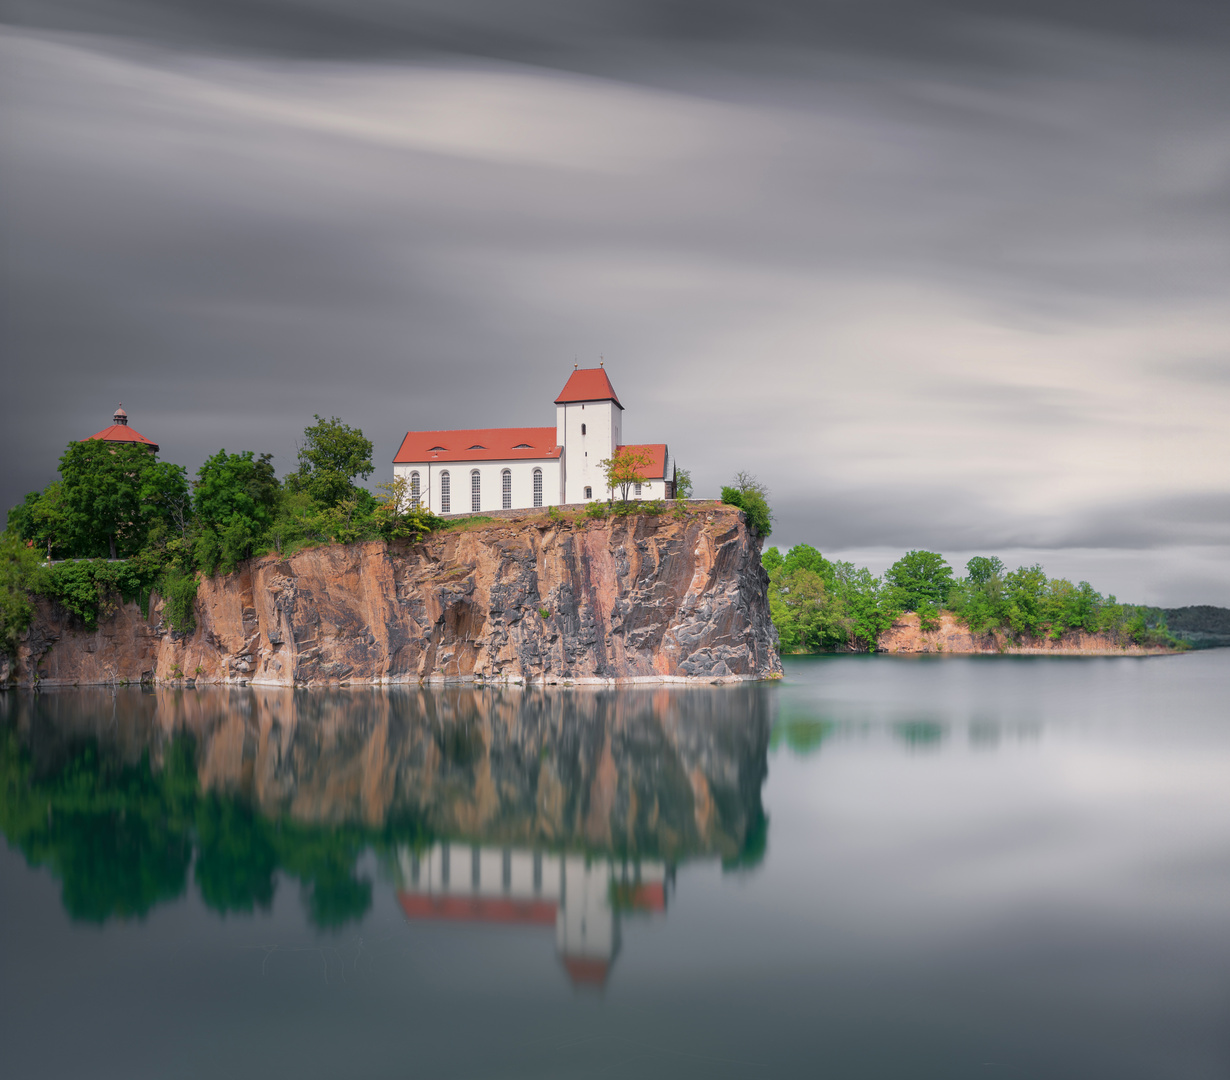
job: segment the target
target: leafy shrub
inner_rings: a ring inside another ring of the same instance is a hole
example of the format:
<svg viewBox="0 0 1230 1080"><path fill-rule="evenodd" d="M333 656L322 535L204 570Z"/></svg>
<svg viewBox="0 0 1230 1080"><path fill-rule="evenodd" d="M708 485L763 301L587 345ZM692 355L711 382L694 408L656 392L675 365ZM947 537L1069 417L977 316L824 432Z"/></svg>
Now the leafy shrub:
<svg viewBox="0 0 1230 1080"><path fill-rule="evenodd" d="M164 613L172 629L177 632L188 633L195 628L195 613L194 608L198 587L198 580L195 574L186 574L173 569L168 569L161 582L161 590L165 599Z"/></svg>
<svg viewBox="0 0 1230 1080"><path fill-rule="evenodd" d="M592 519L605 519L608 515L608 507L604 502L596 501L588 504L585 512L586 516Z"/></svg>
<svg viewBox="0 0 1230 1080"><path fill-rule="evenodd" d="M41 591L45 584L46 573L37 551L30 547L13 530L0 535L0 648L10 655L16 655L18 641L29 625L34 612L29 593Z"/></svg>
<svg viewBox="0 0 1230 1080"><path fill-rule="evenodd" d="M763 539L772 533L772 512L767 501L768 491L756 478L740 471L737 475L735 485L721 488L721 501L726 504L733 505L742 509L752 530Z"/></svg>

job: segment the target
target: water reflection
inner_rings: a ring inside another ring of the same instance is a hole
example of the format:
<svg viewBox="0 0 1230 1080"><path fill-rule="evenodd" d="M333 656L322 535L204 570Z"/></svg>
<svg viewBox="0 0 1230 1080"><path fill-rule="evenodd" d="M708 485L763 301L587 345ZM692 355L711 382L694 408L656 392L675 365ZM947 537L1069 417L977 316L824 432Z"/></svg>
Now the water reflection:
<svg viewBox="0 0 1230 1080"><path fill-rule="evenodd" d="M618 952L622 918L664 914L678 862L716 857L728 868L757 864L765 850L767 823L761 804L771 723L771 692L764 686L633 691L448 689L437 691L311 693L247 688L5 694L0 739L0 828L31 864L48 867L61 883L63 906L74 919L97 922L140 916L195 887L207 907L221 915L269 909L280 881L297 881L308 918L319 929L338 928L367 914L376 883L360 869L370 850L408 918L552 928L563 967L576 985L602 985Z"/></svg>

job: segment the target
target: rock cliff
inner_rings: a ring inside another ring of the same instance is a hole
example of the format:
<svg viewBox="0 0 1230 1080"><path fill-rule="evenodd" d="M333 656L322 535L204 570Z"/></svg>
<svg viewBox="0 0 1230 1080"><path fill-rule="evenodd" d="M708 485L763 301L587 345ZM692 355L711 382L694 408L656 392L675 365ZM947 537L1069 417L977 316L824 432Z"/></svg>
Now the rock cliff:
<svg viewBox="0 0 1230 1080"><path fill-rule="evenodd" d="M272 555L250 561L233 574L203 580L197 593L195 630L187 636L171 632L155 597L147 621L134 604L121 606L92 632L79 627L59 606L43 602L7 678L9 684L81 685L120 681L194 679L200 682L305 685L492 680L540 682L735 680L771 677L781 673L757 542L736 508L713 506L679 519L671 515L553 521L543 516L443 531L417 544L397 546L379 542L311 548L284 559Z"/></svg>

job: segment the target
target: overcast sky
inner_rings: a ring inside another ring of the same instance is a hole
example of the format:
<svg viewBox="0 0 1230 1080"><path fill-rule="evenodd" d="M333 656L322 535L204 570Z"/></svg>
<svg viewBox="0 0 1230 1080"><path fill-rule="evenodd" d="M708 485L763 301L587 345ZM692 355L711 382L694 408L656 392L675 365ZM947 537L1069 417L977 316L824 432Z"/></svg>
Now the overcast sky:
<svg viewBox="0 0 1230 1080"><path fill-rule="evenodd" d="M908 547L931 547L961 564L972 552L1043 564L1133 601L1230 604L1230 4L1189 0L867 0L634 2L617 0L0 0L0 196L4 415L0 504L52 480L65 443L103 428L121 399L135 427L191 472L218 448L274 453L281 473L293 467L296 438L315 413L339 416L375 440L378 483L408 428L554 424L553 400L574 364L605 363L623 403L628 441L665 441L707 496L742 468L770 486L781 546L803 541L881 569Z"/></svg>

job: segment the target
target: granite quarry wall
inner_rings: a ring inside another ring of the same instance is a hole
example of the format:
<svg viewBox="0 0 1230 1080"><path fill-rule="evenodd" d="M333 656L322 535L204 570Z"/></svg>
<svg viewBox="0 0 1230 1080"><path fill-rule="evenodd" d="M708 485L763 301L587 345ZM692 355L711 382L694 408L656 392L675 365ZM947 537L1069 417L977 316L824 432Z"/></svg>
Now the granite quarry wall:
<svg viewBox="0 0 1230 1080"><path fill-rule="evenodd" d="M781 675L757 539L750 533L739 509L719 505L678 518L671 513L595 519L496 521L437 533L416 544L365 543L311 547L285 559L273 554L249 561L234 573L202 580L197 593L195 630L187 634L172 633L155 596L147 620L135 604L120 605L89 632L54 602L43 601L14 661L0 661L0 682L23 687L182 680L279 686L460 681L560 682L749 680Z"/></svg>

